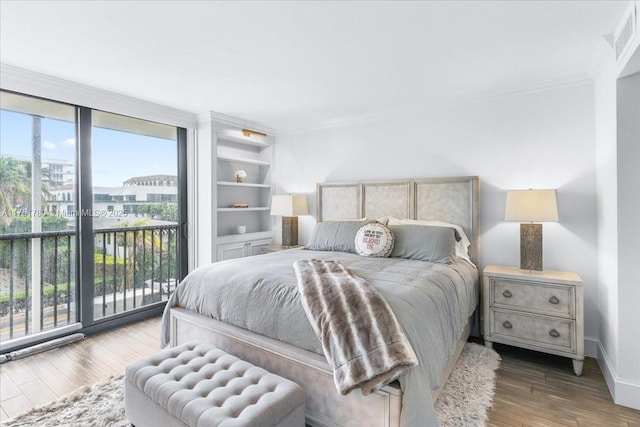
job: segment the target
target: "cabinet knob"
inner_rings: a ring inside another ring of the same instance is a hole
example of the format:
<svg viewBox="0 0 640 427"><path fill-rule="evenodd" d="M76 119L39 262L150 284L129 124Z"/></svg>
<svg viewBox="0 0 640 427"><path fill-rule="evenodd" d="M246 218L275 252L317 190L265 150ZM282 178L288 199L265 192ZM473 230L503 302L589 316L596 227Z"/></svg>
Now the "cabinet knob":
<svg viewBox="0 0 640 427"><path fill-rule="evenodd" d="M502 294L505 298L509 298L512 297L512 293L509 290L505 290Z"/></svg>
<svg viewBox="0 0 640 427"><path fill-rule="evenodd" d="M509 321L505 321L503 324L503 327L507 329L511 329L513 327L511 323Z"/></svg>
<svg viewBox="0 0 640 427"><path fill-rule="evenodd" d="M549 335L555 338L559 337L560 335L560 333L555 329L553 329L549 331Z"/></svg>
<svg viewBox="0 0 640 427"><path fill-rule="evenodd" d="M548 302L552 304L558 304L560 302L558 298L555 296L553 296L549 298Z"/></svg>

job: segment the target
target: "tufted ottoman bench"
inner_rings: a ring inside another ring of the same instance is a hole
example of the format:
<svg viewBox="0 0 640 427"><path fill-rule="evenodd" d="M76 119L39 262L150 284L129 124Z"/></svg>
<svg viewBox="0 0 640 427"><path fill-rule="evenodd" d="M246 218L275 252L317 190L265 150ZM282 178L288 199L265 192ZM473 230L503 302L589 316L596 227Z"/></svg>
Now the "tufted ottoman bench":
<svg viewBox="0 0 640 427"><path fill-rule="evenodd" d="M194 426L205 427L258 426L263 427L280 426L303 427L305 423L305 394L303 389L295 383L235 357L204 343L190 342L161 352L155 355L127 366L125 373L125 409L128 420L137 427Z"/></svg>

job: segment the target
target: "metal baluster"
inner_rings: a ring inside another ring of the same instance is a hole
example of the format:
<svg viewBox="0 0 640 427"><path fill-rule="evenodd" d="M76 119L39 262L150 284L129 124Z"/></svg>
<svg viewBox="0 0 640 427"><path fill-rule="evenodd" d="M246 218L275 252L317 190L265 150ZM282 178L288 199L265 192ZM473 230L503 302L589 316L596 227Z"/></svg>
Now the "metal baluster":
<svg viewBox="0 0 640 427"><path fill-rule="evenodd" d="M142 235L143 257L142 279L142 305L144 306L145 293L146 281L146 229L142 231Z"/></svg>
<svg viewBox="0 0 640 427"><path fill-rule="evenodd" d="M27 269L25 273L25 336L29 334L29 303L30 299L29 292L31 269L30 255L29 251L30 240L25 239L24 243L25 245L25 257Z"/></svg>
<svg viewBox="0 0 640 427"><path fill-rule="evenodd" d="M167 256L167 266L168 270L167 275L167 297L168 297L170 293L171 281L170 283L171 277L171 267L172 263L171 256L171 242L172 238L171 237L173 233L173 230L169 229L167 232L168 239L167 248L168 255Z"/></svg>
<svg viewBox="0 0 640 427"><path fill-rule="evenodd" d="M155 277L154 279L155 267L154 245L155 239L155 229L152 229L151 232L152 237L151 240L151 302L153 302L154 296L154 283Z"/></svg>
<svg viewBox="0 0 640 427"><path fill-rule="evenodd" d="M71 320L70 321L71 313L71 295L72 297L71 290L72 289L71 282L71 257L72 253L71 242L71 237L69 234L67 237L67 246L68 250L67 255L67 324L70 324Z"/></svg>
<svg viewBox="0 0 640 427"><path fill-rule="evenodd" d="M58 313L57 315L58 295L58 282L57 278L58 268L58 236L54 236L54 273L53 277L54 285L54 305L53 310L54 320L53 318L54 324L54 328L57 327L57 321Z"/></svg>
<svg viewBox="0 0 640 427"><path fill-rule="evenodd" d="M162 270L163 258L163 240L164 230L160 229L158 230L159 236L159 267L160 275L159 273L160 278L159 283L159 294L160 298L158 299L162 300L162 294L163 274Z"/></svg>
<svg viewBox="0 0 640 427"><path fill-rule="evenodd" d="M10 303L9 308L9 314L10 318L9 321L9 335L11 340L14 335L14 313L15 309L14 290L14 241L13 239L9 241L10 251L10 264L9 271L10 275L9 282L9 293L10 291L9 299Z"/></svg>
<svg viewBox="0 0 640 427"><path fill-rule="evenodd" d="M113 286L113 307L112 314L116 314L116 302L117 280L117 257L118 253L117 242L117 233L113 231L113 249L114 255Z"/></svg>
<svg viewBox="0 0 640 427"><path fill-rule="evenodd" d="M125 229L124 234L124 252L123 257L124 255L123 274L123 311L127 311L126 303L126 299L127 277L127 264L128 260L127 251L127 232Z"/></svg>
<svg viewBox="0 0 640 427"><path fill-rule="evenodd" d="M40 261L40 320L41 330L44 330L44 288L43 284L44 270L44 263ZM44 255L44 243L45 239L41 238L40 241L40 253Z"/></svg>
<svg viewBox="0 0 640 427"><path fill-rule="evenodd" d="M138 232L134 230L133 237L133 267L132 265L133 271L133 308L135 309L137 305L136 300L136 289L137 285L136 280L136 270L137 248L137 236Z"/></svg>
<svg viewBox="0 0 640 427"><path fill-rule="evenodd" d="M103 270L102 293L102 318L106 315L105 309L106 311L106 239L107 233L103 232L102 234L103 246Z"/></svg>

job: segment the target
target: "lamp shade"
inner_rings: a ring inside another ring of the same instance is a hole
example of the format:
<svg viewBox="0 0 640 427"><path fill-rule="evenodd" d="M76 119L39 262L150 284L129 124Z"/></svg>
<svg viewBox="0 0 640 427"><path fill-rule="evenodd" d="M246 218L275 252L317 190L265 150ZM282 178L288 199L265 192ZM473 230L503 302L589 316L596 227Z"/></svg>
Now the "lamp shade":
<svg viewBox="0 0 640 427"><path fill-rule="evenodd" d="M271 210L271 215L276 216L282 216L291 217L308 214L307 196L281 195L275 195L272 197Z"/></svg>
<svg viewBox="0 0 640 427"><path fill-rule="evenodd" d="M559 220L556 191L555 189L536 190L530 189L528 190L511 190L507 192L507 197L505 213L505 220L511 221L530 222L556 222Z"/></svg>

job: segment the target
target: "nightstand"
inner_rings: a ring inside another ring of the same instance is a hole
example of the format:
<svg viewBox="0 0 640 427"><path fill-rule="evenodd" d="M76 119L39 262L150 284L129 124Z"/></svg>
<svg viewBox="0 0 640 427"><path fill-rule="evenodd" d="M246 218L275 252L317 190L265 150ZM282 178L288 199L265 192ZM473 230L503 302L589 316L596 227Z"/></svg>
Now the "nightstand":
<svg viewBox="0 0 640 427"><path fill-rule="evenodd" d="M277 245L273 244L275 245L267 245L267 246L263 248L263 253L268 253L280 251L284 250L295 249L303 248L305 246L303 245L289 246Z"/></svg>
<svg viewBox="0 0 640 427"><path fill-rule="evenodd" d="M483 292L484 338L486 347L492 347L493 342L501 343L572 358L574 373L579 376L582 374L584 355L583 290L581 277L575 273L555 271L534 271L522 270L516 267L489 265L483 270Z"/></svg>

